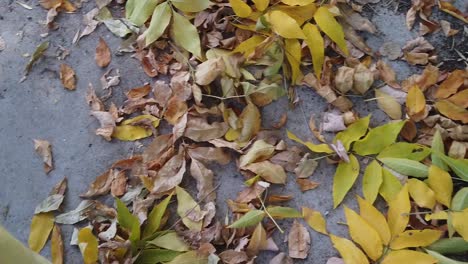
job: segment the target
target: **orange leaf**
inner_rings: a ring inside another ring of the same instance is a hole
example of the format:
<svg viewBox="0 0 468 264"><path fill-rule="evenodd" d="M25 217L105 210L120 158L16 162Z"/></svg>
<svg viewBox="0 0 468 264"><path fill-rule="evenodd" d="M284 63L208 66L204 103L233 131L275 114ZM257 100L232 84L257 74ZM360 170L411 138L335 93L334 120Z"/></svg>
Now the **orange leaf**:
<svg viewBox="0 0 468 264"><path fill-rule="evenodd" d="M444 100L436 102L435 106L440 113L444 115L453 120L461 121L465 124L468 123L468 111L465 109L456 105L451 102L447 100Z"/></svg>
<svg viewBox="0 0 468 264"><path fill-rule="evenodd" d="M439 99L447 98L448 97L453 94L457 92L459 88L463 85L464 81L465 73L463 70L456 70L451 73L447 79L442 82L435 93L435 97Z"/></svg>
<svg viewBox="0 0 468 264"><path fill-rule="evenodd" d="M412 116L416 115L424 111L426 106L425 97L423 93L417 85L414 85L409 89L408 94L406 101L406 105L408 114Z"/></svg>

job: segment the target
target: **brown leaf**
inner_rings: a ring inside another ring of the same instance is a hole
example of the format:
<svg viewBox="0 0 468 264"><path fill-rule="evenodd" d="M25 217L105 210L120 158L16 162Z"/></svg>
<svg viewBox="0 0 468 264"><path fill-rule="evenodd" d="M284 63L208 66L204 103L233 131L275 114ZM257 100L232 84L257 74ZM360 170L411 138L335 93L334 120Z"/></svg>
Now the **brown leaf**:
<svg viewBox="0 0 468 264"><path fill-rule="evenodd" d="M185 157L184 153L179 153L167 161L164 165L157 173L154 179L153 183L153 187L151 193L155 194L159 194L170 190L176 186L180 184L185 173L186 169L186 164Z"/></svg>
<svg viewBox="0 0 468 264"><path fill-rule="evenodd" d="M413 5L408 11L406 15L406 25L409 31L410 30L411 30L415 22L416 18L417 11L415 7Z"/></svg>
<svg viewBox="0 0 468 264"><path fill-rule="evenodd" d="M282 252L280 252L280 253L270 260L269 264L292 264L294 263L292 259L289 256Z"/></svg>
<svg viewBox="0 0 468 264"><path fill-rule="evenodd" d="M165 107L172 95L172 90L168 84L163 81L156 81L153 88L153 92L157 103L160 107Z"/></svg>
<svg viewBox="0 0 468 264"><path fill-rule="evenodd" d="M452 29L451 26L450 22L449 22L445 20L440 20L440 25L445 36L448 37L452 36L458 33L460 31L458 30Z"/></svg>
<svg viewBox="0 0 468 264"><path fill-rule="evenodd" d="M60 78L63 85L66 89L71 90L75 90L76 88L76 82L75 73L74 71L69 65L65 64L61 64L60 67Z"/></svg>
<svg viewBox="0 0 468 264"><path fill-rule="evenodd" d="M112 113L103 111L91 111L91 115L95 117L100 123L101 127L96 130L96 135L99 135L103 137L108 141L110 141L115 127L116 118L115 117Z"/></svg>
<svg viewBox="0 0 468 264"><path fill-rule="evenodd" d="M53 161L51 145L48 141L44 140L42 140L34 139L34 146L35 150L40 157L41 155L42 161L43 159L44 169L45 173L48 174L52 169L53 171Z"/></svg>
<svg viewBox="0 0 468 264"><path fill-rule="evenodd" d="M371 70L368 69L365 65L361 63L355 69L354 78L353 89L362 94L364 94L372 85L374 81L374 75Z"/></svg>
<svg viewBox="0 0 468 264"><path fill-rule="evenodd" d="M421 53L411 52L407 52L409 53L404 53L404 57L407 62L413 65L424 65L428 64L429 56L427 53Z"/></svg>
<svg viewBox="0 0 468 264"><path fill-rule="evenodd" d="M125 194L127 190L127 177L125 171L119 171L113 175L112 183L110 187L111 192L112 196L117 197L119 197Z"/></svg>
<svg viewBox="0 0 468 264"><path fill-rule="evenodd" d="M90 82L86 93L86 100L88 104L91 108L91 110L96 111L104 111L104 105L97 95L96 96L95 90L92 84Z"/></svg>
<svg viewBox="0 0 468 264"><path fill-rule="evenodd" d="M225 68L225 66L224 61L222 57L217 57L219 58L213 58L206 61L197 66L195 74L195 79L197 84L202 85L207 85L214 81L220 74L224 72Z"/></svg>
<svg viewBox="0 0 468 264"><path fill-rule="evenodd" d="M225 165L229 163L231 159L230 155L226 153L221 149L223 148L203 147L197 147L195 148L191 148L187 151L189 156L200 161L204 163L207 163L215 161L222 165Z"/></svg>
<svg viewBox="0 0 468 264"><path fill-rule="evenodd" d="M454 70L439 86L434 95L437 99L444 99L457 92L459 88L463 85L465 78L468 77L468 76L464 70Z"/></svg>
<svg viewBox="0 0 468 264"><path fill-rule="evenodd" d="M447 100L444 100L436 102L435 106L440 113L450 118L450 119L460 121L465 124L468 123L468 111L465 109L456 105L451 102Z"/></svg>
<svg viewBox="0 0 468 264"><path fill-rule="evenodd" d="M256 182L254 185L241 191L238 195L236 201L236 202L243 203L247 203L259 197L261 197L262 194L269 185L268 183L264 182Z"/></svg>
<svg viewBox="0 0 468 264"><path fill-rule="evenodd" d="M457 105L463 108L468 108L468 89L466 89L448 98L448 100Z"/></svg>
<svg viewBox="0 0 468 264"><path fill-rule="evenodd" d="M468 15L467 15L463 13L455 7L449 2L443 1L438 1L439 7L441 10L461 20L465 23L468 23Z"/></svg>
<svg viewBox="0 0 468 264"><path fill-rule="evenodd" d="M136 100L144 97L149 94L151 90L151 86L148 84L145 85L140 87L138 87L134 88L127 92L126 95L129 100Z"/></svg>
<svg viewBox="0 0 468 264"><path fill-rule="evenodd" d="M400 130L400 135L406 140L410 142L412 142L416 136L417 134L417 128L414 121L410 120L408 120L404 125L401 131Z"/></svg>
<svg viewBox="0 0 468 264"><path fill-rule="evenodd" d="M207 168L204 164L197 160L192 157L191 161L190 170L191 176L196 179L197 183L197 188L198 192L197 197L200 201L204 198L206 202L211 202L216 200L216 193L214 189L213 183L214 177L213 171Z"/></svg>
<svg viewBox="0 0 468 264"><path fill-rule="evenodd" d="M98 66L103 68L108 66L110 64L111 60L111 52L106 42L101 38L99 38L99 42L96 48L96 50L95 59Z"/></svg>
<svg viewBox="0 0 468 264"><path fill-rule="evenodd" d="M219 256L221 259L223 263L230 264L237 264L246 262L248 259L248 257L246 253L242 251L237 251L230 249L232 250L227 250L220 253Z"/></svg>
<svg viewBox="0 0 468 264"><path fill-rule="evenodd" d="M311 242L310 235L306 228L302 225L295 219L294 222L289 233L288 238L288 243L289 255L291 258L306 259L309 251Z"/></svg>
<svg viewBox="0 0 468 264"><path fill-rule="evenodd" d="M396 74L394 70L387 64L384 61L380 60L377 63L377 68L379 71L380 77L385 83L394 88L401 88L396 79Z"/></svg>
<svg viewBox="0 0 468 264"><path fill-rule="evenodd" d="M249 170L253 172L261 177L265 180L272 183L279 184L285 184L287 176L284 170L280 165L274 164L269 161L262 161L260 162L252 163L244 167L244 169Z"/></svg>
<svg viewBox="0 0 468 264"><path fill-rule="evenodd" d="M168 102L166 111L164 115L165 118L171 125L175 125L179 119L180 118L186 113L188 109L187 105L185 101L181 100L176 96L173 96Z"/></svg>
<svg viewBox="0 0 468 264"><path fill-rule="evenodd" d="M313 175L313 174L318 166L318 162L316 160L308 158L309 154L308 152L301 160L298 164L297 168L294 171L298 179L299 178L307 178Z"/></svg>
<svg viewBox="0 0 468 264"><path fill-rule="evenodd" d="M239 136L237 140L239 142L245 142L249 141L252 137L256 135L260 129L261 125L261 117L260 113L258 109L254 104L250 103L249 102L239 117L239 121L241 122L242 126L242 128Z"/></svg>
<svg viewBox="0 0 468 264"><path fill-rule="evenodd" d="M354 74L355 70L352 68L344 66L343 66L339 68L338 69L335 76L335 85L338 90L342 93L344 94L353 88Z"/></svg>
<svg viewBox="0 0 468 264"><path fill-rule="evenodd" d="M320 184L320 183L315 182L308 179L296 179L297 184L298 183L301 190L303 192L317 188Z"/></svg>
<svg viewBox="0 0 468 264"><path fill-rule="evenodd" d="M264 250L267 246L267 241L266 232L261 223L259 223L255 229L253 233L249 243L246 250L248 255L252 256L256 256L257 255L259 251Z"/></svg>
<svg viewBox="0 0 468 264"><path fill-rule="evenodd" d="M101 195L107 194L110 190L113 178L112 174L113 174L115 170L107 170L106 172L97 177L96 178L90 185L87 192L83 194L80 195L80 197L85 198L89 198Z"/></svg>
<svg viewBox="0 0 468 264"><path fill-rule="evenodd" d="M64 262L64 258L63 241L60 228L56 223L52 231L51 240L51 252L52 264L63 264Z"/></svg>
<svg viewBox="0 0 468 264"><path fill-rule="evenodd" d="M210 124L203 118L197 118L193 117L188 120L187 127L185 131L184 136L185 136L195 141L199 142L208 141L219 138L223 137L225 135L229 128L227 124L223 122L214 122Z"/></svg>

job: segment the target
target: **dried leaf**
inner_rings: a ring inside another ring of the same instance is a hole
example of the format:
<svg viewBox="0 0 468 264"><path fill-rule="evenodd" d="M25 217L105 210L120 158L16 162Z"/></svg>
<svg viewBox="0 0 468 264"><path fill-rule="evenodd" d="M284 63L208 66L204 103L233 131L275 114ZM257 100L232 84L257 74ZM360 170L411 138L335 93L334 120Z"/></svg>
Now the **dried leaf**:
<svg viewBox="0 0 468 264"><path fill-rule="evenodd" d="M284 41L285 45L285 49L286 57L289 63L291 72L291 80L293 84L297 84L302 80L303 76L303 75L300 69L301 55L301 45L297 39L285 39Z"/></svg>
<svg viewBox="0 0 468 264"><path fill-rule="evenodd" d="M261 127L261 116L258 108L252 103L248 103L239 117L239 120L241 124L242 129L241 129L239 137L237 138L237 142L242 143L249 141L250 139L258 133Z"/></svg>
<svg viewBox="0 0 468 264"><path fill-rule="evenodd" d="M63 202L64 196L63 194L55 194L49 196L38 205L35 209L35 214L43 213L57 210Z"/></svg>
<svg viewBox="0 0 468 264"><path fill-rule="evenodd" d="M50 213L42 213L34 215L31 222L28 243L30 249L35 252L40 252L46 243L51 232L54 226L54 217L53 213L49 212Z"/></svg>
<svg viewBox="0 0 468 264"><path fill-rule="evenodd" d="M49 42L48 41L44 41L46 42L43 42L39 45L36 48L25 68L25 77L30 72L34 64L42 57L49 46Z"/></svg>
<svg viewBox="0 0 468 264"><path fill-rule="evenodd" d="M352 143L359 139L366 134L369 124L370 119L370 115L368 116L360 119L351 124L345 131L338 133L333 141L335 144L337 141L341 141L346 150L349 150Z"/></svg>
<svg viewBox="0 0 468 264"><path fill-rule="evenodd" d="M79 222L87 218L87 216L88 212L94 209L96 205L95 201L88 200L84 200L73 210L56 216L55 221L56 223L67 224L74 224Z"/></svg>
<svg viewBox="0 0 468 264"><path fill-rule="evenodd" d="M330 235L330 238L333 244L333 245L338 251L346 264L369 264L369 262L365 254L352 242L350 240L333 235Z"/></svg>
<svg viewBox="0 0 468 264"><path fill-rule="evenodd" d="M386 93L380 89L375 89L375 96L377 99L378 107L386 113L390 118L395 119L401 119L402 115L401 106L395 98Z"/></svg>
<svg viewBox="0 0 468 264"><path fill-rule="evenodd" d="M65 64L61 64L60 67L60 78L63 85L66 89L71 90L75 90L76 88L76 82L75 73L74 71L69 65Z"/></svg>
<svg viewBox="0 0 468 264"><path fill-rule="evenodd" d="M52 231L51 242L51 252L52 264L63 264L64 262L63 240L62 238L61 231L60 227L58 225L54 225L54 227Z"/></svg>
<svg viewBox="0 0 468 264"><path fill-rule="evenodd" d="M282 252L280 252L280 253L270 260L269 264L292 264L294 263L292 259L284 253Z"/></svg>
<svg viewBox="0 0 468 264"><path fill-rule="evenodd" d="M294 170L295 175L296 173L297 178L307 178L313 175L313 174L318 166L318 162L316 160L312 159L308 159L308 154L306 154L301 160L298 164L298 165Z"/></svg>
<svg viewBox="0 0 468 264"><path fill-rule="evenodd" d="M326 144L319 144L317 145L311 142L305 141L307 142L305 142L300 139L295 135L289 131L287 131L287 134L288 138L301 144L304 145L309 148L312 152L323 153L333 153L333 150Z"/></svg>
<svg viewBox="0 0 468 264"><path fill-rule="evenodd" d="M317 188L320 184L320 183L313 181L312 181L308 179L296 179L296 181L300 188L302 192L303 192Z"/></svg>
<svg viewBox="0 0 468 264"><path fill-rule="evenodd" d="M464 14L450 3L451 2L442 1L438 1L439 7L441 10L461 20L465 23L468 23L468 16L465 14Z"/></svg>
<svg viewBox="0 0 468 264"><path fill-rule="evenodd" d="M356 180L359 173L360 168L359 163L357 159L354 155L349 154L350 162L348 163L341 161L338 166L335 173L333 181L333 203L335 208L342 202L345 196L351 188Z"/></svg>
<svg viewBox="0 0 468 264"><path fill-rule="evenodd" d="M290 230L288 237L288 242L289 256L292 258L302 259L306 259L310 249L310 244L311 242L310 235L306 228L302 225L296 220L294 220L293 224Z"/></svg>
<svg viewBox="0 0 468 264"><path fill-rule="evenodd" d="M465 77L466 74L464 70L454 70L439 86L434 95L437 99L444 99L457 92L459 88L463 85Z"/></svg>
<svg viewBox="0 0 468 264"><path fill-rule="evenodd" d="M266 249L267 245L267 241L266 232L261 223L258 223L258 224L254 231L252 235L249 243L246 249L248 255L253 256L257 255L260 250L262 250Z"/></svg>
<svg viewBox="0 0 468 264"><path fill-rule="evenodd" d="M45 174L46 173L47 175L52 169L53 171L53 161L52 154L51 145L48 141L44 140L34 139L34 146L35 150L39 156L41 156L43 161Z"/></svg>
<svg viewBox="0 0 468 264"><path fill-rule="evenodd" d="M96 48L95 60L97 65L102 68L106 67L110 64L111 60L111 52L106 42L101 38L99 38L99 42Z"/></svg>
<svg viewBox="0 0 468 264"><path fill-rule="evenodd" d="M200 85L207 85L211 83L219 76L223 73L225 69L225 65L224 61L222 57L217 57L219 58L212 58L198 65L196 69L195 76L196 83Z"/></svg>
<svg viewBox="0 0 468 264"><path fill-rule="evenodd" d="M186 129L183 135L193 140L198 142L209 141L215 139L220 138L225 135L229 128L227 124L223 122L214 122L210 124L203 118L189 118Z"/></svg>
<svg viewBox="0 0 468 264"><path fill-rule="evenodd" d="M367 68L364 64L360 63L355 69L354 75L353 88L355 90L362 94L364 94L372 85L374 81L374 75L371 70Z"/></svg>
<svg viewBox="0 0 468 264"><path fill-rule="evenodd" d="M243 168L248 165L254 162L263 160L267 159L272 156L273 153L275 149L274 146L267 143L263 140L258 140L253 143L253 144L249 149L246 154L242 155L241 156L239 160L239 167Z"/></svg>
<svg viewBox="0 0 468 264"><path fill-rule="evenodd" d="M303 206L302 210L302 214L304 219L308 224L311 227L316 231L326 235L328 235L328 233L326 227L326 221L325 219L320 212Z"/></svg>
<svg viewBox="0 0 468 264"><path fill-rule="evenodd" d="M177 202L178 200L177 212L185 226L191 230L197 232L201 231L203 223L202 219L193 219L196 217L192 217L192 215L200 216L201 212L200 206L196 203L190 195L183 189L177 186L176 185Z"/></svg>
<svg viewBox="0 0 468 264"><path fill-rule="evenodd" d="M214 185L213 187L214 176L213 171L205 167L205 165L196 159L192 158L191 162L190 169L191 176L195 178L197 182L197 188L198 192L197 197L200 200L204 199L205 202L210 202L215 201L216 197L216 192L214 192Z"/></svg>
<svg viewBox="0 0 468 264"><path fill-rule="evenodd" d="M285 184L287 176L284 170L280 165L274 164L269 161L262 161L260 162L250 163L250 164L243 167L244 169L249 170L253 172L261 177L265 180L272 183L279 184Z"/></svg>
<svg viewBox="0 0 468 264"><path fill-rule="evenodd" d="M186 170L186 163L185 158L183 152L170 158L158 172L153 182L153 187L151 192L156 194L159 193L163 193L170 190L180 184L182 180Z"/></svg>
<svg viewBox="0 0 468 264"><path fill-rule="evenodd" d="M438 111L445 116L446 116L451 119L454 120L460 121L465 124L468 123L468 111L462 107L458 106L447 100L443 100L435 103L435 106Z"/></svg>

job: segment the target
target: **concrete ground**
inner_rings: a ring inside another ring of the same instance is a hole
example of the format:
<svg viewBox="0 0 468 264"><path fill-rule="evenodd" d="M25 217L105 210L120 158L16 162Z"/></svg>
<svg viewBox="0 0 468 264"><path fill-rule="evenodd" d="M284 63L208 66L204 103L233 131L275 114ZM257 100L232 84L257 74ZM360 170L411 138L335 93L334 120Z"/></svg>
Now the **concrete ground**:
<svg viewBox="0 0 468 264"><path fill-rule="evenodd" d="M115 161L140 151L135 143L109 142L94 134L99 123L89 115L89 109L85 101L85 94L88 83L94 84L99 95L104 93L100 88L99 79L107 71L97 67L93 59L99 35L106 40L112 51L116 51L121 40L114 36L102 25L91 35L82 39L76 46L71 42L81 23L82 15L94 7L94 0L87 3L74 14L60 14L57 20L60 28L45 37L40 37L48 30L40 23L46 19L46 11L33 0L23 0L32 10L25 9L13 0L1 0L0 5L0 37L6 41L6 49L0 53L0 223L22 242L27 243L30 222L36 205L47 196L52 186L66 176L69 183L65 203L65 211L75 208L80 201L78 195L87 189L88 184ZM345 221L342 209L332 210L331 188L334 168L322 161L312 179L322 184L316 189L302 194L292 179L287 185L277 189L296 198L289 205L298 208L305 206L319 210L326 214L329 230L338 235L347 236L346 226L338 223ZM284 112L289 112L287 128L303 138L311 137L306 121L312 113L319 117L327 108L326 102L310 89L301 88L297 91L302 102L297 109L289 109L286 97L263 109L263 125L268 128ZM374 6L374 11L367 10L380 33L374 36L366 35L370 46L376 51L384 42L394 41L402 45L407 41L417 36L417 32L408 32L405 26L404 14L379 4ZM154 80L146 76L137 61L129 56L114 56L110 68L119 69L122 77L120 85L115 88L113 97L109 101L121 103L126 90ZM214 168L217 179L221 184L218 194L218 211L220 218L227 212L226 199L235 197L242 188L243 179L233 164L220 168ZM327 237L310 230L312 237L312 246L308 260L296 263L323 264L330 257L337 255ZM79 80L76 91L68 91L63 88L58 75L60 62L55 55L60 46L70 50L70 54L64 62L73 67ZM34 151L33 139L46 139L52 143L55 169L47 176L42 169L42 162ZM23 54L34 52L35 46L46 40L50 40L50 46L44 58L37 64L24 82L19 83L28 59ZM363 116L372 113L371 126L386 122L386 115L376 107L375 101L362 103L362 98L356 98L356 110ZM69 246L73 226L63 226L66 254L66 263L82 263L79 248ZM404 63L393 63L400 80L421 71L421 67L409 67ZM354 194L361 194L359 181L343 203L354 208ZM284 236L277 234L276 243L287 253L287 243L283 242ZM263 253L257 263L266 263L275 253ZM433 39L437 48L443 50L446 41ZM50 249L48 244L41 254L50 257ZM281 225L287 230L291 222L283 221ZM373 98L371 93L363 99Z"/></svg>

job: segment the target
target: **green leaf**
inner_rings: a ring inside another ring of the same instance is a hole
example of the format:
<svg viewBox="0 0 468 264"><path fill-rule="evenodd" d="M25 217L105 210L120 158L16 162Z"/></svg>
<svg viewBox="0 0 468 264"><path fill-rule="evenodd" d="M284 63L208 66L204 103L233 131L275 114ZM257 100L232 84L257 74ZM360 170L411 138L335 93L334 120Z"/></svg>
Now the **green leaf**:
<svg viewBox="0 0 468 264"><path fill-rule="evenodd" d="M413 143L401 142L396 143L391 145L382 150L377 157L378 159L385 158L401 158L413 160L420 161L427 157L431 153L430 149L422 145Z"/></svg>
<svg viewBox="0 0 468 264"><path fill-rule="evenodd" d="M400 191L402 187L402 186L399 180L391 172L384 168L382 170L383 181L380 188L379 192L382 197L384 198L387 203L394 199L394 198Z"/></svg>
<svg viewBox="0 0 468 264"><path fill-rule="evenodd" d="M171 36L175 43L179 46L190 52L197 57L201 57L201 48L199 36L196 27L192 24L190 22L187 18L181 15L174 11L173 14L173 22L171 28Z"/></svg>
<svg viewBox="0 0 468 264"><path fill-rule="evenodd" d="M50 262L38 254L27 248L19 241L10 234L0 225L0 258L3 263L23 263L46 264L50 264Z"/></svg>
<svg viewBox="0 0 468 264"><path fill-rule="evenodd" d="M341 141L346 150L350 149L351 142L352 143L359 139L366 134L369 124L370 119L370 115L368 116L360 119L353 123L345 130L337 134L333 142L335 143L339 140Z"/></svg>
<svg viewBox="0 0 468 264"><path fill-rule="evenodd" d="M450 209L454 211L461 211L467 208L468 208L468 187L463 187L465 188L460 189L454 196L452 200L451 207Z"/></svg>
<svg viewBox="0 0 468 264"><path fill-rule="evenodd" d="M126 11L126 18L132 22L134 24L138 26L142 26L148 19L151 15L156 6L160 1L161 0L128 0L125 7Z"/></svg>
<svg viewBox="0 0 468 264"><path fill-rule="evenodd" d="M362 155L369 155L376 154L380 152L388 146L394 143L400 131L405 123L405 121L401 121L399 122L391 123L380 126L370 130L368 134L362 139L354 143L353 149L357 154Z"/></svg>
<svg viewBox="0 0 468 264"><path fill-rule="evenodd" d="M336 208L343 200L345 196L351 188L356 180L359 173L360 166L358 160L353 154L349 155L350 162L348 163L341 161L338 166L334 176L333 183L333 198L334 208Z"/></svg>
<svg viewBox="0 0 468 264"><path fill-rule="evenodd" d="M428 176L428 172L429 168L425 165L419 162L412 160L408 159L396 158L381 158L380 161L381 161L388 167L400 173L408 176L412 176L421 178L425 178Z"/></svg>
<svg viewBox="0 0 468 264"><path fill-rule="evenodd" d="M310 51L312 57L313 67L317 78L320 79L324 60L325 49L324 42L323 38L317 26L310 23L306 23L303 27L303 32L306 37L305 41Z"/></svg>
<svg viewBox="0 0 468 264"><path fill-rule="evenodd" d="M439 153L445 154L444 145L441 135L439 131L440 130L436 130L435 135L434 133L432 144L432 148L431 159L433 164L442 169L446 171L448 171L448 167L446 163L436 154Z"/></svg>
<svg viewBox="0 0 468 264"><path fill-rule="evenodd" d="M453 172L462 179L467 180L468 180L468 159L455 159L447 156L441 153L436 153L436 157L437 156L450 167Z"/></svg>
<svg viewBox="0 0 468 264"><path fill-rule="evenodd" d="M276 206L270 206L266 208L267 212L274 218L280 218L278 219L287 218L301 218L302 216L301 212L293 208L288 207Z"/></svg>
<svg viewBox="0 0 468 264"><path fill-rule="evenodd" d="M188 214L201 215L201 211L200 207L186 191L178 186L176 186L176 192L178 204L177 208L177 212L185 226L187 226L190 230L198 232L201 231L203 222L201 218L200 221L196 221L189 217L188 218Z"/></svg>
<svg viewBox="0 0 468 264"><path fill-rule="evenodd" d="M346 56L349 53L346 45L345 36L342 28L340 24L336 20L331 12L324 6L320 6L314 15L314 19L320 28L330 39L334 41L345 54Z"/></svg>
<svg viewBox="0 0 468 264"><path fill-rule="evenodd" d="M153 13L149 28L144 32L146 47L152 43L161 37L170 22L172 13L168 2L163 2L156 7Z"/></svg>
<svg viewBox="0 0 468 264"><path fill-rule="evenodd" d="M190 12L194 13L195 12L199 12L204 10L211 6L212 3L208 0L170 0L173 5L177 8L185 12Z"/></svg>
<svg viewBox="0 0 468 264"><path fill-rule="evenodd" d="M134 216L129 210L125 204L119 199L117 197L116 201L117 207L117 218L118 222L121 226L129 231L130 231L130 241L135 241L140 239L140 223L138 217Z"/></svg>
<svg viewBox="0 0 468 264"><path fill-rule="evenodd" d="M373 160L367 167L364 173L362 187L364 198L372 204L375 200L376 199L383 181L382 170L382 168L376 160Z"/></svg>
<svg viewBox="0 0 468 264"><path fill-rule="evenodd" d="M161 222L162 219L166 211L168 205L173 194L172 193L162 201L156 206L154 207L148 216L146 223L146 226L143 232L143 237L147 237L151 235L160 228Z"/></svg>
<svg viewBox="0 0 468 264"><path fill-rule="evenodd" d="M185 243L183 239L178 236L176 232L170 232L166 234L158 237L150 241L148 241L148 243L156 246L162 248L166 249L180 252L189 251L190 247Z"/></svg>
<svg viewBox="0 0 468 264"><path fill-rule="evenodd" d="M458 254L468 252L468 241L465 241L463 238L459 237L454 237L450 238L444 238L439 240L427 247L427 249L443 254Z"/></svg>
<svg viewBox="0 0 468 264"><path fill-rule="evenodd" d="M437 259L438 262L436 263L441 264L468 264L468 262L463 262L454 260L444 256L437 252L426 249L425 251L430 255L436 259Z"/></svg>
<svg viewBox="0 0 468 264"><path fill-rule="evenodd" d="M256 225L262 221L265 215L265 212L261 210L252 210L246 213L246 214L229 226L227 227L230 228L237 228L248 227Z"/></svg>
<svg viewBox="0 0 468 264"><path fill-rule="evenodd" d="M200 254L196 251L189 251L187 252L179 255L169 262L164 263L167 264L208 264L208 257Z"/></svg>
<svg viewBox="0 0 468 264"><path fill-rule="evenodd" d="M25 75L27 75L30 71L35 62L36 62L42 57L49 46L49 41L45 41L36 47L36 48L34 52L31 56L30 59L25 68Z"/></svg>
<svg viewBox="0 0 468 264"><path fill-rule="evenodd" d="M179 252L170 250L160 249L146 249L142 251L141 251L135 263L138 264L152 264L159 263L163 262L163 263L171 261L176 257L182 253Z"/></svg>

